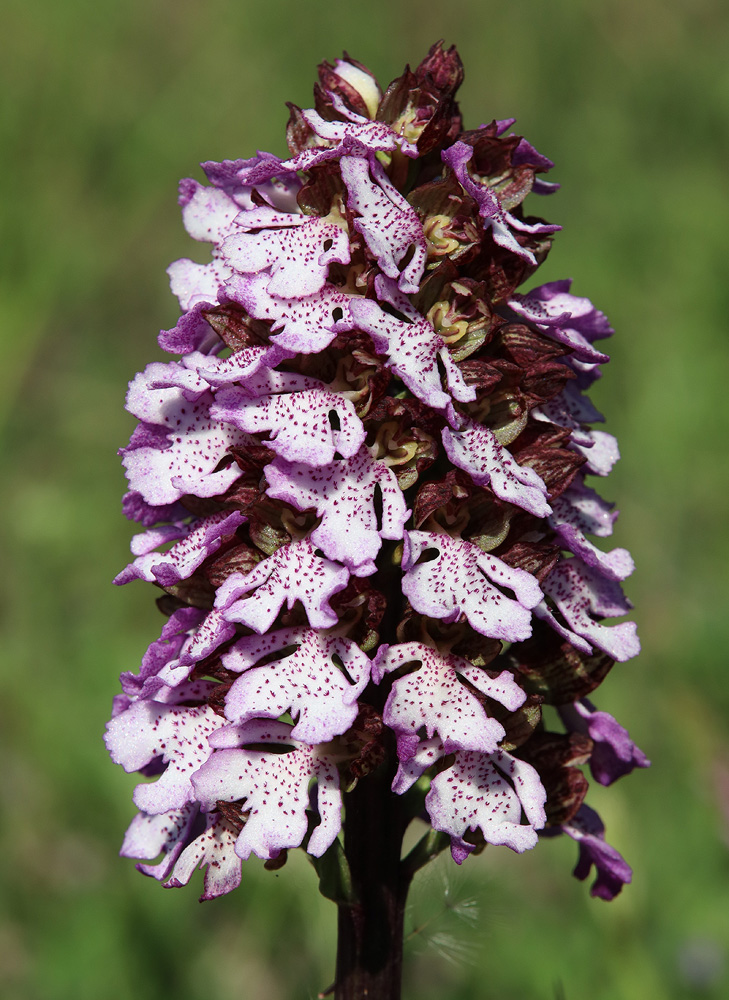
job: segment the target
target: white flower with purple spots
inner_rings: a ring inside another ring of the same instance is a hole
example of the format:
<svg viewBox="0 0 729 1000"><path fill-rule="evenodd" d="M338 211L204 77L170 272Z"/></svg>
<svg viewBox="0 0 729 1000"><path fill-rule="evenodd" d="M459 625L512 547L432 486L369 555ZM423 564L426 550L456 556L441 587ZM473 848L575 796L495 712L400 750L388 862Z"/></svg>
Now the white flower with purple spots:
<svg viewBox="0 0 729 1000"><path fill-rule="evenodd" d="M312 541L321 548L328 558L342 563L356 576L367 576L377 571L376 560L383 539L399 540L403 538L405 524L410 514L394 473L383 462L375 460L367 448L363 447L354 455L317 468L301 463L289 463L279 457L264 469L268 486L267 495L290 503L299 510L314 508L322 520L311 536ZM375 504L377 494L381 499L382 512L378 521Z"/></svg>
<svg viewBox="0 0 729 1000"><path fill-rule="evenodd" d="M443 534L412 531L407 534L407 543L403 561L403 590L416 611L434 618L455 622L462 614L477 633L514 642L528 638L531 633L530 612L542 599L542 591L532 575L520 569L512 568L497 557L483 552L475 544ZM421 561L431 551L435 552L436 558ZM504 589L514 592L515 598L505 595Z"/></svg>

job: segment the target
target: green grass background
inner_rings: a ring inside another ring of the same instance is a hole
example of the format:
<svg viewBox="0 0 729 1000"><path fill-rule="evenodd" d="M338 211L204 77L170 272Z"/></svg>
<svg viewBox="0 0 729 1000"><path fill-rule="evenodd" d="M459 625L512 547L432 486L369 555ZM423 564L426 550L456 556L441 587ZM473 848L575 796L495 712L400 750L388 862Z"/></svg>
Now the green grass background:
<svg viewBox="0 0 729 1000"><path fill-rule="evenodd" d="M119 512L124 479L115 452L134 426L122 409L126 381L159 353L154 335L177 318L164 269L173 258L200 253L183 232L176 203L176 180L199 173L198 161L284 151L285 99L308 105L317 62L348 50L388 82L440 37L458 45L467 69L461 102L468 125L516 115L519 129L556 162L563 191L536 207L564 225L541 280L567 276L609 314L617 330L610 367L595 394L624 455L604 490L623 510L615 543L631 547L639 567L628 585L645 650L639 660L615 668L598 700L625 722L655 764L591 798L606 820L610 839L635 867L635 881L612 905L590 899L586 886L570 878L575 845L548 841L523 858L496 847L458 869L444 858L415 887L413 903L407 953L406 996L412 1000L685 1000L729 996L729 793L726 461L729 287L727 281L727 160L729 156L729 21L721 3L704 0L453 0L447 4L389 0L355 3L197 0L5 0L0 75L0 314L4 483L0 796L0 995L11 1000L234 1000L311 998L332 980L335 908L317 896L313 874L302 857L274 875L248 862L239 892L200 907L196 890L164 891L115 855L130 817L133 780L109 763L100 739L120 670L134 667L160 626L150 586L111 587L110 579L126 562L131 529ZM474 927L457 914L479 910Z"/></svg>

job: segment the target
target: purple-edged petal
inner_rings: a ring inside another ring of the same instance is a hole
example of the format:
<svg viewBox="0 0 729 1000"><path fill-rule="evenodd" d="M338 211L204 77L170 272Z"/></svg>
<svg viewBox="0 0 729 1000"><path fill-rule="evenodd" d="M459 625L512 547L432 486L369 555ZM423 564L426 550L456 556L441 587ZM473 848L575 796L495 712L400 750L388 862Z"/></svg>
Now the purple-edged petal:
<svg viewBox="0 0 729 1000"><path fill-rule="evenodd" d="M446 427L442 431L442 441L447 454L453 464L467 472L477 485L489 485L496 495L502 499L526 510L538 517L544 517L552 512L547 500L547 487L535 470L527 466L520 466L506 448L502 447L490 429L469 419L459 431Z"/></svg>
<svg viewBox="0 0 729 1000"><path fill-rule="evenodd" d="M291 727L281 722L255 722L227 729L224 743L228 746L233 737L239 746L217 750L193 777L195 790L204 810L213 809L218 801L243 801L248 817L236 845L237 855L246 860L252 852L264 859L276 858L282 850L300 846L307 831L306 811L310 805L309 786L312 777L317 783L320 824L315 829L307 848L311 855L320 856L332 843L341 827L341 800L338 771L333 761L315 748L298 743L291 737ZM285 753L245 749L245 744L272 744L272 748L288 744L292 749Z"/></svg>
<svg viewBox="0 0 729 1000"><path fill-rule="evenodd" d="M208 758L211 751L207 741L208 736L226 722L207 705L193 708L164 704L154 701L138 701L108 723L105 741L114 762L122 765L127 772L138 771L160 756L167 767L155 782L137 785L133 797L134 803L140 810L152 814L158 814L181 808L195 799L189 776Z"/></svg>
<svg viewBox="0 0 729 1000"><path fill-rule="evenodd" d="M215 244L211 263L200 264L188 259L183 259L173 262L168 269L172 292L178 298L183 313L203 304L215 304L218 300L218 291L232 275L231 267L221 257L219 246L238 229L235 221L243 204L250 204L250 197L234 198L229 192L217 187L205 187L190 179L182 182L180 189L180 200L183 207L183 220L188 231L193 238Z"/></svg>
<svg viewBox="0 0 729 1000"><path fill-rule="evenodd" d="M531 234L551 234L563 228L558 225L538 222L532 223L528 223L512 215L511 213L505 212L505 217L511 228L521 232L525 232ZM521 248L523 252L525 248Z"/></svg>
<svg viewBox="0 0 729 1000"><path fill-rule="evenodd" d="M294 212L298 210L296 197L301 188L302 183L295 173L283 171L283 175L269 180L273 174L279 173L280 159L273 154L261 150L255 157L244 159L202 162L201 166L211 184L222 189L236 201L241 208L252 208L251 185L246 179L249 173L256 169L270 170L265 179L256 183L257 193L270 205L282 212Z"/></svg>
<svg viewBox="0 0 729 1000"><path fill-rule="evenodd" d="M405 573L402 583L403 591L418 612L432 617L454 622L463 613L473 628L481 634L514 642L528 638L531 634L531 610L543 597L536 579L524 570L510 567L497 557L484 552L472 543L448 535L417 531L406 533L406 543L402 566ZM437 550L438 557L422 563L417 562L427 550ZM506 596L500 588L507 588L515 594L516 600Z"/></svg>
<svg viewBox="0 0 729 1000"><path fill-rule="evenodd" d="M266 288L269 295L289 299L309 296L318 292L326 282L329 264L335 261L344 264L350 263L349 232L335 224L316 217L289 216L278 216L284 220L291 220L285 228L263 229L258 232L237 232L227 238L221 248L221 256L234 271L245 274L257 273L266 270L268 274ZM243 223L248 213L242 213L238 220Z"/></svg>
<svg viewBox="0 0 729 1000"><path fill-rule="evenodd" d="M634 570L634 563L627 549L616 548L606 554L586 539L585 532L596 533L595 529L604 533L607 526L612 531L613 517L607 504L592 491L578 483L552 501L553 512L548 521L566 548L604 576L616 580L626 579Z"/></svg>
<svg viewBox="0 0 729 1000"><path fill-rule="evenodd" d="M140 556L115 578L115 584L124 584L133 579L143 579L149 582L158 582L164 587L169 587L181 580L189 578L205 559L219 549L225 537L232 535L247 518L238 511L222 511L199 521L185 538L171 549L163 553L151 552Z"/></svg>
<svg viewBox="0 0 729 1000"><path fill-rule="evenodd" d="M311 625L315 628L327 628L337 624L338 618L328 602L334 595L346 587L350 574L346 568L317 555L315 545L307 538L283 546L261 562L248 574L232 573L218 590L216 604L226 621L242 623L261 635L270 628L284 603L290 610L297 600L301 601Z"/></svg>
<svg viewBox="0 0 729 1000"><path fill-rule="evenodd" d="M265 273L248 276L236 276L226 285L226 295L241 305L256 319L272 321L271 342L284 350L307 354L322 351L329 345L348 318L351 296L326 283L315 295L291 299L271 296L268 285L268 277Z"/></svg>
<svg viewBox="0 0 729 1000"><path fill-rule="evenodd" d="M418 156L417 145L394 133L386 123L370 120L350 111L345 111L349 121L345 122L324 120L315 110L307 109L302 112L303 118L319 138L327 142L341 144L358 144L365 149L373 152L393 150L399 146L403 154L414 158ZM341 152L348 151L346 146Z"/></svg>
<svg viewBox="0 0 729 1000"><path fill-rule="evenodd" d="M337 451L345 457L350 457L356 453L364 441L365 431L352 403L320 383L321 387L263 397L251 397L246 389L226 389L218 393L210 412L215 419L234 425L241 431L252 433L270 432L269 446L279 455L286 460L314 466L327 465L332 462ZM333 427L330 417L332 411L338 416L339 429Z"/></svg>
<svg viewBox="0 0 729 1000"><path fill-rule="evenodd" d="M533 610L534 616L545 622L564 639L577 649L587 655L590 655L593 651L592 645L583 638L563 625L552 612L547 604L546 600L539 603Z"/></svg>
<svg viewBox="0 0 729 1000"><path fill-rule="evenodd" d="M572 442L572 447L586 458L586 463L584 467L584 471L603 477L608 475L620 457L617 440L614 436L604 431L594 430L587 433L589 443Z"/></svg>
<svg viewBox="0 0 729 1000"><path fill-rule="evenodd" d="M185 647L190 644L193 635L205 618L205 612L197 608L185 607L174 612L163 626L160 638L151 643L143 658L140 673L124 672L121 676L122 690L131 698L137 699L153 697L163 686L174 686L186 680L190 672L189 667L180 667L180 656Z"/></svg>
<svg viewBox="0 0 729 1000"><path fill-rule="evenodd" d="M277 345L253 345L237 351L227 358L218 358L198 352L193 352L182 358L181 362L184 367L193 371L209 386L216 387L234 382L248 380L261 370L272 370L278 363L292 355Z"/></svg>
<svg viewBox="0 0 729 1000"><path fill-rule="evenodd" d="M413 740L406 744L407 737L403 735L402 745L407 745L407 754L402 755L398 770L392 784L392 791L398 794L403 794L433 765L445 755L443 744L439 737L435 737L424 740Z"/></svg>
<svg viewBox="0 0 729 1000"><path fill-rule="evenodd" d="M509 305L520 318L536 324L544 334L572 348L582 361L609 361L608 356L597 351L592 345L596 341L612 336L613 330L606 316L587 299L581 296L570 295L571 279L560 281L552 281L533 289L525 295L515 294Z"/></svg>
<svg viewBox="0 0 729 1000"><path fill-rule="evenodd" d="M559 710L561 718L569 730L584 733L592 739L594 745L590 758L591 773L597 782L603 785L609 785L619 778L628 774L636 767L650 767L650 762L632 740L627 730L616 721L609 713L597 710L588 699L583 699L571 705L560 706Z"/></svg>
<svg viewBox="0 0 729 1000"><path fill-rule="evenodd" d="M348 149L349 144L344 142L345 149L329 146L321 146L310 148L306 148L293 157L285 161L271 154L267 154L266 158L256 162L250 161L239 169L237 173L241 181L247 185L253 185L258 189L261 184L268 182L272 179L290 175L299 171L307 171L313 167L337 158ZM356 149L361 150L360 144L355 143Z"/></svg>
<svg viewBox="0 0 729 1000"><path fill-rule="evenodd" d="M584 361L603 363L609 361L609 356L599 351L593 346L592 341L610 336L613 332L604 314L597 310L587 298L569 295L570 280L548 283L532 290L527 295L515 294L509 304L510 308L521 318L536 325L544 335L571 348L577 358Z"/></svg>
<svg viewBox="0 0 729 1000"><path fill-rule="evenodd" d="M224 611L216 608L205 616L188 643L184 646L179 655L177 666L179 672L186 670L188 675L193 665L211 655L221 645L233 636L236 630L234 625L226 620Z"/></svg>
<svg viewBox="0 0 729 1000"><path fill-rule="evenodd" d="M525 163L533 166L540 170L547 171L554 167L554 163L549 158L538 152L532 144L528 142L525 138L521 137L519 142L511 157L512 166L518 166ZM511 119L506 127L509 128L514 124L515 119Z"/></svg>
<svg viewBox="0 0 729 1000"><path fill-rule="evenodd" d="M586 564L579 557L562 558L543 583L544 592L552 598L569 626L579 636L603 650L620 662L628 660L640 651L635 623L627 622L612 626L606 626L595 621L595 617L618 617L627 613L632 607L623 594L618 582L606 578Z"/></svg>
<svg viewBox="0 0 729 1000"><path fill-rule="evenodd" d="M140 433L135 432L129 446L121 451L131 491L139 492L145 502L152 505L169 504L188 494L207 498L222 493L242 474L236 463L218 469L220 461L233 449L243 447L250 438L240 429L211 416L212 393L204 392L193 404L180 388L152 389L144 372L131 383L127 408L145 422Z"/></svg>
<svg viewBox="0 0 729 1000"><path fill-rule="evenodd" d="M225 285L232 273L230 267L223 262L214 251L212 261L207 264L196 263L189 259L181 259L174 262L167 269L172 293L177 297L183 312L187 312L199 304L212 305L218 303L218 290Z"/></svg>
<svg viewBox="0 0 729 1000"><path fill-rule="evenodd" d="M199 812L197 804L192 801L182 808L157 815L151 815L143 812L137 814L126 832L120 853L124 857L142 860L153 859L162 853L164 858L157 864L137 864L137 869L144 874L161 881L167 878L176 860L184 848L191 828Z"/></svg>
<svg viewBox="0 0 729 1000"><path fill-rule="evenodd" d="M547 181L537 176L534 180L532 188L532 193L540 195L546 195L553 194L561 188L561 183L555 182Z"/></svg>
<svg viewBox="0 0 729 1000"><path fill-rule="evenodd" d="M369 120L347 111L348 122L327 121L310 109L302 112L302 117L322 141L322 145L306 148L284 162L268 153L265 159L255 162L251 161L237 170L237 177L242 184L258 186L276 176L289 175L293 172L305 171L348 155L364 157L374 152L391 152L399 146L403 153L410 157L418 157L417 145L394 133L386 123Z"/></svg>
<svg viewBox="0 0 729 1000"><path fill-rule="evenodd" d="M130 544L131 553L137 557L147 555L161 545L184 538L191 529L192 525L184 523L166 524L152 528L145 532L134 536Z"/></svg>
<svg viewBox="0 0 729 1000"><path fill-rule="evenodd" d="M464 839L466 833L480 828L487 843L507 846L519 853L536 846L537 832L547 822L544 808L546 794L535 768L501 750L491 755L468 752L457 752L453 765L434 777L424 803L434 829L451 835L453 858L460 863L473 848ZM523 810L527 823L520 822Z"/></svg>
<svg viewBox="0 0 729 1000"><path fill-rule="evenodd" d="M420 667L395 680L383 712L383 721L398 734L398 755L401 761L415 754L418 731L424 726L428 739L439 734L445 755L460 750L471 750L483 753L494 753L505 734L503 726L495 719L489 717L480 701L459 679L463 677L481 692L505 705L509 710L514 711L522 705L526 696L509 671L504 671L496 679L457 655L442 653L417 641L380 648L373 669L373 678L379 682L383 675L411 663L419 663Z"/></svg>
<svg viewBox="0 0 729 1000"><path fill-rule="evenodd" d="M220 349L223 345L220 338L207 321L203 314L206 309L211 307L209 303L202 301L195 304L189 311L182 314L173 328L160 331L158 338L159 347L170 353L184 355L194 351L206 355Z"/></svg>
<svg viewBox="0 0 729 1000"><path fill-rule="evenodd" d="M189 512L179 502L158 506L153 506L146 503L138 492L128 491L124 496L122 502L122 509L125 516L130 520L136 521L148 528L160 522L173 522L177 525L189 518Z"/></svg>
<svg viewBox="0 0 729 1000"><path fill-rule="evenodd" d="M165 888L178 888L186 885L197 868L205 868L204 891L200 898L201 902L221 896L237 888L241 880L241 858L234 852L238 833L219 813L212 813L207 818L206 829L187 846L176 861L164 885Z"/></svg>
<svg viewBox="0 0 729 1000"><path fill-rule="evenodd" d="M262 368L247 380L242 388L246 397L257 398L272 396L280 393L297 392L312 389L327 389L326 385L318 379L312 376L308 376L295 372L278 371Z"/></svg>
<svg viewBox="0 0 729 1000"><path fill-rule="evenodd" d="M180 395L188 402L195 402L208 391L208 386L196 372L185 367L181 362L173 361L165 363L157 362L150 364L130 382L126 398L126 409L142 421L162 425L169 423L167 418L171 403ZM158 391L166 389L177 389L178 393L163 394Z"/></svg>
<svg viewBox="0 0 729 1000"><path fill-rule="evenodd" d="M185 179L180 186L180 200L184 225L189 235L195 240L219 244L235 229L234 221L241 211L241 205L221 188L204 186L191 179Z"/></svg>
<svg viewBox="0 0 729 1000"><path fill-rule="evenodd" d="M369 249L386 275L397 280L402 292L417 293L427 259L427 243L419 217L403 195L397 190L378 161L354 157L343 157L340 162L342 177L349 191L348 207L359 214L353 225L362 234ZM411 258L401 273L399 265L411 248L415 248Z"/></svg>
<svg viewBox="0 0 729 1000"><path fill-rule="evenodd" d="M578 812L569 823L562 826L563 831L579 844L578 862L573 873L579 880L586 880L594 864L597 877L591 888L591 896L610 901L618 895L624 885L632 881L632 870L616 849L604 840L605 828L598 814L588 806L583 804Z"/></svg>
<svg viewBox="0 0 729 1000"><path fill-rule="evenodd" d="M485 229L490 229L494 240L497 244L533 264L537 263L533 254L519 244L511 230L517 228L527 231L552 232L559 230L559 226L539 226L536 230L517 220L503 209L495 193L488 185L476 180L469 172L467 166L473 155L473 147L459 141L441 153L442 160L451 168L462 187L476 202Z"/></svg>
<svg viewBox="0 0 729 1000"><path fill-rule="evenodd" d="M594 490L586 485L579 475L563 495L567 500L572 511L572 515L581 531L603 538L608 537L613 533L614 524L618 516L618 511L614 509L614 504L605 500Z"/></svg>
<svg viewBox="0 0 729 1000"><path fill-rule="evenodd" d="M175 686L163 686L155 696L154 700L165 704L176 705L194 704L199 705L207 702L213 691L218 685L218 681L208 680L187 680Z"/></svg>
<svg viewBox="0 0 729 1000"><path fill-rule="evenodd" d="M293 738L311 745L326 742L349 729L358 713L357 699L369 682L371 661L352 640L305 628L279 630L264 636L249 636L239 640L221 657L225 668L243 674L231 687L226 697L225 714L233 723L243 723L258 717L275 719L288 710L297 721L292 733Z"/></svg>
<svg viewBox="0 0 729 1000"><path fill-rule="evenodd" d="M375 559L380 549L382 539L401 540L409 512L395 475L385 464L374 459L365 446L355 456L318 468L299 463L290 463L278 458L263 470L268 484L267 495L290 503L300 510L315 509L322 520L310 537L322 549L327 557L345 564L354 575L363 576L376 572ZM379 526L375 503L378 490L381 497L381 522Z"/></svg>
<svg viewBox="0 0 729 1000"><path fill-rule="evenodd" d="M558 396L531 411L531 415L537 420L552 423L558 426L568 428L573 432L571 440L573 444L578 443L589 447L592 441L591 432L583 429L583 423L604 422L604 417L593 405L587 396L582 394L579 387L572 382L568 382Z"/></svg>
<svg viewBox="0 0 729 1000"><path fill-rule="evenodd" d="M355 296L350 301L350 312L356 327L370 335L378 352L388 356L387 365L398 375L413 394L434 409L445 410L450 420L454 420L452 406L453 398L465 402L476 399L475 388L467 386L445 343L427 319L418 314L410 323L387 314L375 301ZM449 393L442 388L439 360L445 371ZM378 287L384 296L386 285L379 282Z"/></svg>

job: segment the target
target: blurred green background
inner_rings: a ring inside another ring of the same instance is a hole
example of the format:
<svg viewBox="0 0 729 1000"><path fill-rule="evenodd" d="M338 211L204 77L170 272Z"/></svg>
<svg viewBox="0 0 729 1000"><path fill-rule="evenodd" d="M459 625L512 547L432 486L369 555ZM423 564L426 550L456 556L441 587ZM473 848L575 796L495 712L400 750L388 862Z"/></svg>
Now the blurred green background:
<svg viewBox="0 0 729 1000"><path fill-rule="evenodd" d="M540 280L574 276L574 292L590 296L614 322L613 360L595 394L621 444L623 459L602 491L622 508L616 543L631 547L639 569L628 585L645 650L639 660L615 668L598 700L625 723L655 764L589 799L603 814L610 838L636 869L634 882L612 905L590 899L587 886L570 878L576 850L564 837L521 857L496 847L458 869L445 857L414 887L405 993L408 1000L669 1000L729 997L729 685L726 678L727 482L727 163L729 156L729 19L719 3L701 0L513 0L508 4L453 0L449 4L378 0L365 4L182 0L5 0L0 75L2 415L4 460L2 698L0 994L10 1000L312 998L332 980L335 907L318 897L312 872L301 857L275 875L250 861L237 894L199 906L199 876L188 890L165 891L115 855L131 816L133 779L109 763L100 739L120 670L135 667L160 625L150 586L111 587L110 580L126 562L131 528L120 515L123 474L115 453L134 425L122 408L126 381L159 353L154 335L177 319L164 268L176 257L207 255L184 235L176 203L176 183L202 160L251 155L258 148L284 153L285 99L308 106L317 63L348 50L387 83L440 37L458 45L467 70L461 105L468 125L516 115L519 130L554 160L563 191L532 208L565 225Z"/></svg>

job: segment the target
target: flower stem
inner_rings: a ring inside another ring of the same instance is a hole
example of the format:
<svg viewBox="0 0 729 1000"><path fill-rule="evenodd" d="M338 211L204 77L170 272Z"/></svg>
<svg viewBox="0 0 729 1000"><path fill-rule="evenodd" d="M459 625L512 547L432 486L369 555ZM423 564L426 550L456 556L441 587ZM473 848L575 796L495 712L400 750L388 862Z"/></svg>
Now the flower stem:
<svg viewBox="0 0 729 1000"><path fill-rule="evenodd" d="M344 847L351 873L356 902L338 905L338 941L335 1000L399 1000L401 993L404 912L411 874L400 862L402 838L407 821L401 798L390 791L393 774L390 766L384 765L375 772L360 780L355 788L345 796Z"/></svg>

